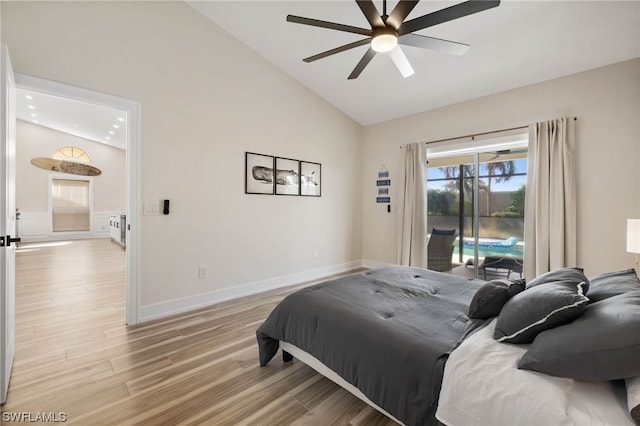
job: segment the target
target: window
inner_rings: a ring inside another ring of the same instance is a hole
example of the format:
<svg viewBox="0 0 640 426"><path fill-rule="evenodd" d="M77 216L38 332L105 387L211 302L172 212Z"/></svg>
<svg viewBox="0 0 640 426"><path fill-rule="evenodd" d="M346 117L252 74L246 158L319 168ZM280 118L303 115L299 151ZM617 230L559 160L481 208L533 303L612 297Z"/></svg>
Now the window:
<svg viewBox="0 0 640 426"><path fill-rule="evenodd" d="M90 163L91 159L87 153L81 149L76 147L68 146L59 149L53 154L52 158L60 160L72 161L86 163Z"/></svg>
<svg viewBox="0 0 640 426"><path fill-rule="evenodd" d="M51 178L51 183L50 187L51 195L51 206L52 232L89 232L91 229L91 214L92 206L91 191L92 181L88 179L63 178Z"/></svg>

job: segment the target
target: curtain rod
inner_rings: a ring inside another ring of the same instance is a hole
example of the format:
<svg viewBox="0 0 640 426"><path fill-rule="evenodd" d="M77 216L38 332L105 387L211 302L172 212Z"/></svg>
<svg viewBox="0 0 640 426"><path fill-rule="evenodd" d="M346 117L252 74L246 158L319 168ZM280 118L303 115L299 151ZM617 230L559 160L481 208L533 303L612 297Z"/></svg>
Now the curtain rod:
<svg viewBox="0 0 640 426"><path fill-rule="evenodd" d="M521 127L516 127L498 130L484 132L449 138L432 141L424 142L424 144L429 144L449 141L459 139L470 138L474 138L478 136L488 135L488 134L505 132L515 130L521 130L528 129L528 126L519 126Z"/></svg>
<svg viewBox="0 0 640 426"><path fill-rule="evenodd" d="M521 130L528 129L528 125L523 126L515 127L498 130L484 132L449 138L425 142L423 143L426 145L434 143L444 142L454 140L466 138L472 138L479 136L488 135L488 134L505 132L515 130ZM576 121L578 117L574 117L574 121ZM402 149L405 145L401 145L400 148Z"/></svg>

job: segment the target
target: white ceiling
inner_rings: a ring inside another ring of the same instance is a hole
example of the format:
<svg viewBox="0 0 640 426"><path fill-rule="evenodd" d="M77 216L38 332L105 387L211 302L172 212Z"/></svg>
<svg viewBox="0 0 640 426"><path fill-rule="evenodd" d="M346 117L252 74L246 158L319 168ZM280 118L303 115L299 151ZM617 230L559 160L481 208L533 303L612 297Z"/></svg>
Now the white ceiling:
<svg viewBox="0 0 640 426"><path fill-rule="evenodd" d="M118 109L82 102L18 88L16 92L16 118L69 134L122 149L126 149L126 113ZM42 156L51 156L60 146L52 146L51 153L42 153Z"/></svg>
<svg viewBox="0 0 640 426"><path fill-rule="evenodd" d="M285 22L288 14L335 22L365 28L370 28L355 1L195 1L185 0L194 8L361 124L368 125L590 69L634 58L640 57L640 1L502 1L499 7L422 30L418 34L470 44L471 48L462 56L454 56L408 46L402 47L416 73L404 79L386 54L377 54L356 80L346 79L367 49L365 45L310 63L303 63L303 58L364 38L359 35ZM407 18L411 19L460 2L422 0ZM388 12L392 11L397 1L389 0ZM381 11L381 0L374 2Z"/></svg>
<svg viewBox="0 0 640 426"><path fill-rule="evenodd" d="M420 31L419 34L471 44L465 56L454 56L407 46L402 48L415 71L413 77L403 78L386 54L378 54L355 81L346 79L367 49L363 46L310 63L303 63L302 58L363 38L358 35L285 22L286 15L291 14L368 28L368 24L355 2L343 0L238 1L186 1L194 8L361 124L368 125L609 64L640 57L640 1L503 1L499 7ZM87 139L126 149L126 125L124 111L17 89L17 118ZM422 0L409 16L408 20L457 3ZM392 10L397 1L389 0L388 11ZM381 11L381 0L374 2Z"/></svg>

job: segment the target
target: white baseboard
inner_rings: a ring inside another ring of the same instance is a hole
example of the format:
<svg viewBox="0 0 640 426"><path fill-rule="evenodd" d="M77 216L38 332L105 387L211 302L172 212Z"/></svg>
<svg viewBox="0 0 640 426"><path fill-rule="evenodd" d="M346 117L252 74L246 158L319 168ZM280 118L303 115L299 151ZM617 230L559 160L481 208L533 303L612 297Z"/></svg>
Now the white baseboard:
<svg viewBox="0 0 640 426"><path fill-rule="evenodd" d="M397 266L397 264L391 263L382 262L378 261L363 259L362 263L362 267L364 267L370 269L389 266Z"/></svg>
<svg viewBox="0 0 640 426"><path fill-rule="evenodd" d="M336 274L345 272L362 267L362 261L354 261L345 263L287 275L267 279L244 284L228 288L154 304L140 306L140 322L151 320L185 312L230 300L263 292L270 290L293 285L326 277Z"/></svg>

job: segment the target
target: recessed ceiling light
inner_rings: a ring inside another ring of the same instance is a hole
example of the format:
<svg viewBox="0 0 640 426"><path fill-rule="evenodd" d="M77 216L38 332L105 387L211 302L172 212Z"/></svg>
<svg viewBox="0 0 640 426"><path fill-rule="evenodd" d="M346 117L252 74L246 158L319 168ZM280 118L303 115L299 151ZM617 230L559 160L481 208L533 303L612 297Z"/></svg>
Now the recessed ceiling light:
<svg viewBox="0 0 640 426"><path fill-rule="evenodd" d="M119 116L118 121L123 122L125 121L124 118L120 117Z"/></svg>
<svg viewBox="0 0 640 426"><path fill-rule="evenodd" d="M112 139L108 136L106 136L105 139L109 140Z"/></svg>
<svg viewBox="0 0 640 426"><path fill-rule="evenodd" d="M35 110L35 106L31 105L29 105L28 108L33 110L34 108Z"/></svg>
<svg viewBox="0 0 640 426"><path fill-rule="evenodd" d="M36 120L31 121L36 124L38 124L40 123Z"/></svg>
<svg viewBox="0 0 640 426"><path fill-rule="evenodd" d="M26 99L30 99L30 100L34 98L30 95L26 95L26 97L25 95Z"/></svg>
<svg viewBox="0 0 640 426"><path fill-rule="evenodd" d="M119 125L115 124L112 126L115 128L119 128Z"/></svg>
<svg viewBox="0 0 640 426"><path fill-rule="evenodd" d="M37 117L37 114L33 113L31 113L31 117Z"/></svg>
<svg viewBox="0 0 640 426"><path fill-rule="evenodd" d="M109 131L108 133L111 135L115 134L114 133L114 131Z"/></svg>

